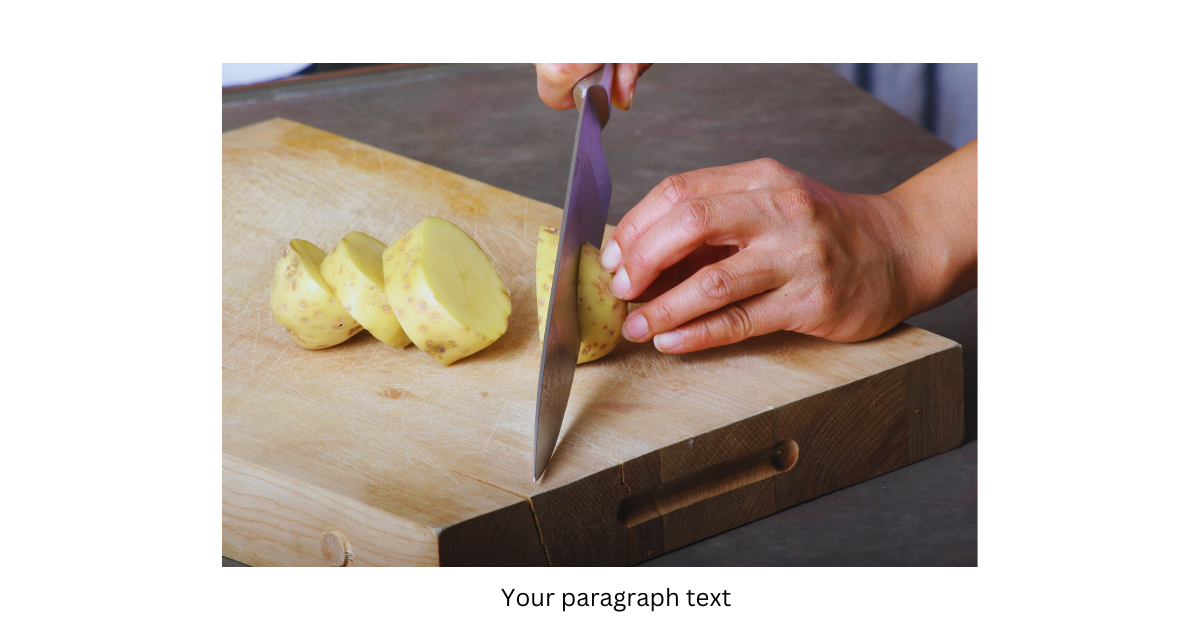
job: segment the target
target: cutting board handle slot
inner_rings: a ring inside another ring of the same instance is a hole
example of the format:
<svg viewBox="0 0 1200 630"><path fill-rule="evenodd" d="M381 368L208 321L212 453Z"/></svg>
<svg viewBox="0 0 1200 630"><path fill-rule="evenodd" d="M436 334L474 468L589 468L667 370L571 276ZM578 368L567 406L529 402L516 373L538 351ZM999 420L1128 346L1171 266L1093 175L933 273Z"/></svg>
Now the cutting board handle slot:
<svg viewBox="0 0 1200 630"><path fill-rule="evenodd" d="M776 443L762 450L698 471L648 490L631 495L620 503L619 518L624 525L631 527L710 498L766 479L791 469L797 463L799 451L797 443L789 439Z"/></svg>

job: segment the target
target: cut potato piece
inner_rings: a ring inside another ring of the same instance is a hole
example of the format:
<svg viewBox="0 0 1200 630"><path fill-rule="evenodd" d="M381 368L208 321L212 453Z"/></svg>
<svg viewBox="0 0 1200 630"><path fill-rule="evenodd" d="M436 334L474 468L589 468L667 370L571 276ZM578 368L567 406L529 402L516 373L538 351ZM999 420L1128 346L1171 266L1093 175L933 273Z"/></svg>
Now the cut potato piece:
<svg viewBox="0 0 1200 630"><path fill-rule="evenodd" d="M539 229L536 253L535 273L539 340L544 342L545 336L545 329L558 250L558 239L559 235L557 229L543 225Z"/></svg>
<svg viewBox="0 0 1200 630"><path fill-rule="evenodd" d="M489 346L506 331L511 310L509 292L489 258L472 238L452 223L436 217L428 217L394 243L383 253L383 270L387 297L405 332L412 341L445 366Z"/></svg>
<svg viewBox="0 0 1200 630"><path fill-rule="evenodd" d="M577 308L581 341L577 363L582 364L605 356L613 350L621 338L620 329L626 315L626 302L613 296L611 286L612 274L603 269L599 260L600 253L595 246L585 242L581 251L578 274L577 297ZM535 272L538 307L539 339L543 341L555 264L558 252L558 232L553 228L543 225L539 231Z"/></svg>
<svg viewBox="0 0 1200 630"><path fill-rule="evenodd" d="M622 337L620 330L626 316L627 308L625 301L617 298L612 294L612 274L606 271L600 263L600 251L589 243L585 243L581 252L578 274L579 282L577 289L578 310L581 344L578 363L583 363L601 358L611 352Z"/></svg>
<svg viewBox="0 0 1200 630"><path fill-rule="evenodd" d="M298 343L305 348L312 349L326 348L342 342L362 330L361 326L340 304L321 276L320 267L327 254L311 243L300 239L293 239L275 268L269 302L274 318L287 329Z"/></svg>
<svg viewBox="0 0 1200 630"><path fill-rule="evenodd" d="M410 341L392 310L384 290L384 282L382 262L387 245L361 232L350 232L321 263L321 275L339 302L365 329L382 342L394 348L401 348L408 345Z"/></svg>

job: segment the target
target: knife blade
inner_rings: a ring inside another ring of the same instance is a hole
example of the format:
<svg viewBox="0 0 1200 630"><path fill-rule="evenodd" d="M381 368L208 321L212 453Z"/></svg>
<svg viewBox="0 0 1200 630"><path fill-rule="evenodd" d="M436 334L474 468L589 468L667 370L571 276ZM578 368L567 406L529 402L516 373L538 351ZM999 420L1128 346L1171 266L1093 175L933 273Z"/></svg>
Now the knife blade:
<svg viewBox="0 0 1200 630"><path fill-rule="evenodd" d="M534 481L544 474L556 445L568 402L580 344L576 293L580 252L584 243L601 246L611 195L611 180L600 137L610 115L613 64L606 64L576 84L572 94L579 112L562 225L543 342L534 435Z"/></svg>

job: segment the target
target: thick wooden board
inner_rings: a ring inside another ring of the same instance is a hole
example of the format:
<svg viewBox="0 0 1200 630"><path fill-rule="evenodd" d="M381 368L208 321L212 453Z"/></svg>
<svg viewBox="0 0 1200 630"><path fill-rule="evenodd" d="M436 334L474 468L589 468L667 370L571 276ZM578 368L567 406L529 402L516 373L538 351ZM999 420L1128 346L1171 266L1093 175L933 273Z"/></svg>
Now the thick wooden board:
<svg viewBox="0 0 1200 630"><path fill-rule="evenodd" d="M540 356L533 285L537 227L561 221L559 209L297 123L277 119L226 133L223 139L223 346L224 554L250 564L570 564L627 565L957 446L963 435L961 351L954 342L906 325L865 343L839 344L791 333L774 333L727 347L681 356L662 356L649 345L623 344L605 359L579 367L557 450L542 481L532 481L534 402ZM300 349L272 318L267 305L271 271L291 238L304 238L329 251L348 231L360 230L388 243L431 214L450 220L472 235L487 252L510 290L514 306L507 333L488 349L445 368L417 348L391 349L364 332L337 347L316 351Z"/></svg>

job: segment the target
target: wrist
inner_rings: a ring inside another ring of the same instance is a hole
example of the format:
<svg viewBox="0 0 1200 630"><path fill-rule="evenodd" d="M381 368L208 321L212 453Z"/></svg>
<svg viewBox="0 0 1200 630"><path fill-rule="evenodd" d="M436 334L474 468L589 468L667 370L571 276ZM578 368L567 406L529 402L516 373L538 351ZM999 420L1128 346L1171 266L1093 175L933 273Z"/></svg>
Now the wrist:
<svg viewBox="0 0 1200 630"><path fill-rule="evenodd" d="M907 295L905 319L936 307L960 295L975 284L975 258L967 255L963 237L949 217L931 210L932 201L899 188L880 196L892 209L889 215L899 240L894 244L901 275Z"/></svg>
<svg viewBox="0 0 1200 630"><path fill-rule="evenodd" d="M874 214L881 225L881 238L890 255L894 265L896 294L894 298L896 318L899 322L933 307L938 298L937 289L942 271L945 267L943 249L937 235L919 221L919 215L910 211L911 201L893 191L885 194L868 196Z"/></svg>
<svg viewBox="0 0 1200 630"><path fill-rule="evenodd" d="M929 310L955 298L976 286L977 282L977 143L973 141L884 195L897 210L898 222L910 229L911 247L906 240L901 242L913 288L909 316Z"/></svg>

